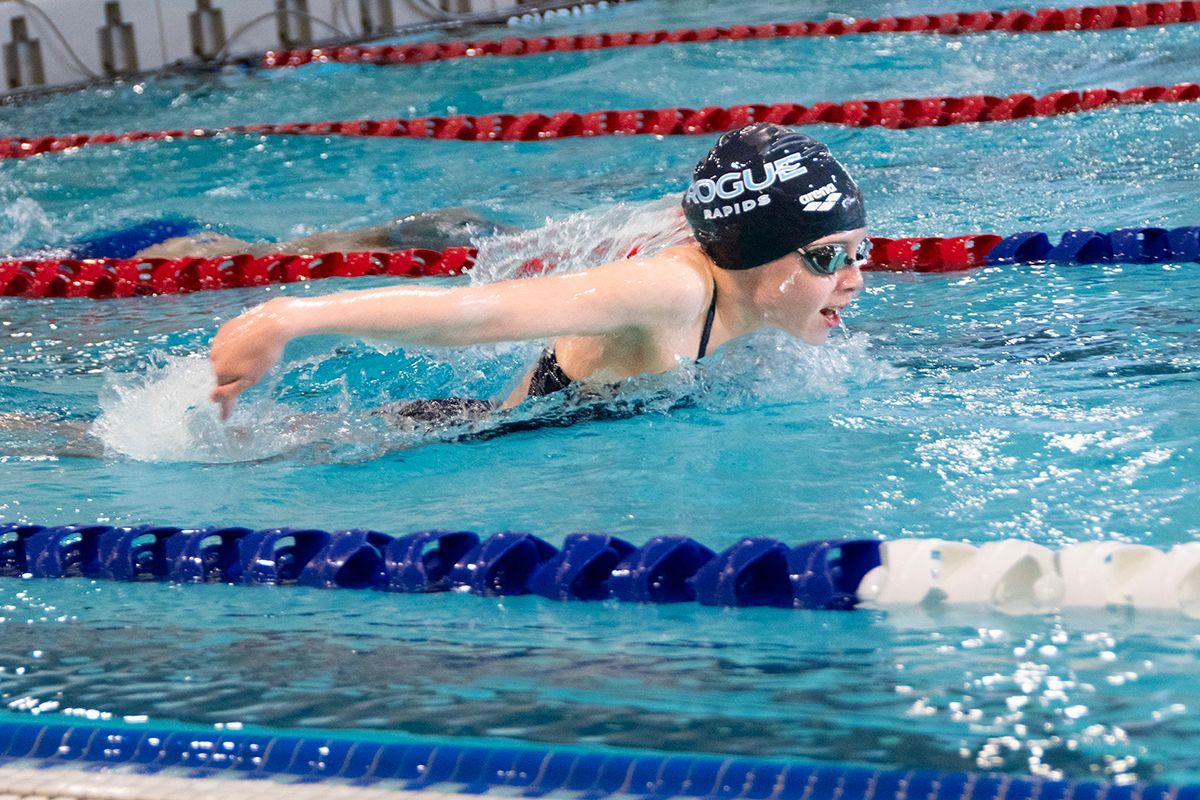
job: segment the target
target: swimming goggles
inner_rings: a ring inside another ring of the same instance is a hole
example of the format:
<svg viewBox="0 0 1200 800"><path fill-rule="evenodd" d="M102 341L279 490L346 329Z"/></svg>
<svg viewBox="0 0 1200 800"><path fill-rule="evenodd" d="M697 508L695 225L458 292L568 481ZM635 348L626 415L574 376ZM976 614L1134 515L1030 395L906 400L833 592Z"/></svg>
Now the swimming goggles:
<svg viewBox="0 0 1200 800"><path fill-rule="evenodd" d="M839 270L850 263L861 265L867 262L871 249L871 242L865 237L859 244L852 258L848 246L844 243L838 242L802 247L796 251L800 256L803 263L815 274L823 276L833 275Z"/></svg>

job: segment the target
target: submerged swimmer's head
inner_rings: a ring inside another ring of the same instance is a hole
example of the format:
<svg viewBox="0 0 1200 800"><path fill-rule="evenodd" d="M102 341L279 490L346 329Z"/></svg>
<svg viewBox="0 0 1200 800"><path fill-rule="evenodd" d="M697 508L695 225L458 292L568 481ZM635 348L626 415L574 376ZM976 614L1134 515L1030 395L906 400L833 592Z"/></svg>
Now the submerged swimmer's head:
<svg viewBox="0 0 1200 800"><path fill-rule="evenodd" d="M758 122L724 135L697 166L683 201L683 209L698 242L717 265L730 270L750 269L771 262L831 234L866 227L866 214L862 195L857 185L824 144L784 126Z"/></svg>

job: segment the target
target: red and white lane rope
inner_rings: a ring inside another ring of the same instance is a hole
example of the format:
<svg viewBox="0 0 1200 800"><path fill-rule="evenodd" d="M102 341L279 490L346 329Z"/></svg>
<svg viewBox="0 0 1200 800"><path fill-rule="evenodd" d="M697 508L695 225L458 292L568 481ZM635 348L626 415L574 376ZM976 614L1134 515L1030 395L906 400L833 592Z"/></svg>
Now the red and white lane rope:
<svg viewBox="0 0 1200 800"><path fill-rule="evenodd" d="M1079 91L1059 90L1041 96L1019 93L1001 97L981 95L818 102L810 106L793 103L740 105L729 107L635 109L583 112L500 114L244 125L176 130L0 138L0 158L19 158L71 150L90 145L201 138L235 134L407 138L470 141L538 141L574 137L618 135L695 135L725 132L759 121L788 125L833 124L854 127L882 127L898 129L1048 117L1114 106L1200 101L1200 83L1183 83L1172 86L1140 86L1121 91L1104 88Z"/></svg>
<svg viewBox="0 0 1200 800"><path fill-rule="evenodd" d="M898 17L845 19L715 27L590 34L554 37L508 38L493 40L435 42L370 46L352 46L274 51L265 54L259 66L266 68L291 67L316 62L364 63L382 65L410 64L488 56L513 56L697 42L727 41L900 32L913 32L956 35L994 31L1020 33L1148 27L1200 21L1200 0L1180 2L1158 2L1040 9L1036 10L984 11Z"/></svg>

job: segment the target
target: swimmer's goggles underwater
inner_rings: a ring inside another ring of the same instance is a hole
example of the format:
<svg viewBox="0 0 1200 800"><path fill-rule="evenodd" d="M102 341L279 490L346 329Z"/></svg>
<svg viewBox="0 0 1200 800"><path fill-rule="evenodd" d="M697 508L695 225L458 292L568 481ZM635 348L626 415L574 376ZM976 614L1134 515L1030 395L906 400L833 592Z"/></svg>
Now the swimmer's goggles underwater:
<svg viewBox="0 0 1200 800"><path fill-rule="evenodd" d="M830 276L849 264L862 264L867 262L871 249L871 242L865 238L860 242L852 260L848 245L840 242L801 247L796 250L802 261L814 275Z"/></svg>

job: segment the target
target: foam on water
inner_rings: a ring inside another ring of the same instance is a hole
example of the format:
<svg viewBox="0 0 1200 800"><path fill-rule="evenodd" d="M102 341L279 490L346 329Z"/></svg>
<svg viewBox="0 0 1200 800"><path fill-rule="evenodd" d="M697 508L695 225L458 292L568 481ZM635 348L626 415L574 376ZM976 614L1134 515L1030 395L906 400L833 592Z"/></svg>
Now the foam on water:
<svg viewBox="0 0 1200 800"><path fill-rule="evenodd" d="M13 199L0 199L0 252L5 253L19 252L39 246L52 237L53 229L52 222L41 205L35 200L26 196L20 196Z"/></svg>
<svg viewBox="0 0 1200 800"><path fill-rule="evenodd" d="M513 234L499 235L478 242L479 252L477 263L471 274L473 283L486 283L520 276L531 272L560 271L576 271L604 263L626 259L635 251L641 256L653 255L669 248L692 241L691 231L681 213L678 195L670 194L656 200L642 203L621 203L570 215L558 220L547 219L542 227Z"/></svg>
<svg viewBox="0 0 1200 800"><path fill-rule="evenodd" d="M264 397L239 408L228 424L223 424L208 396L214 385L209 360L199 355L181 357L156 354L151 365L144 371L129 373L108 373L99 400L102 411L88 431L103 444L106 453L143 461L181 461L226 462L258 460L275 456L295 446L306 433L305 427L286 423L295 414L280 414L278 405Z"/></svg>

